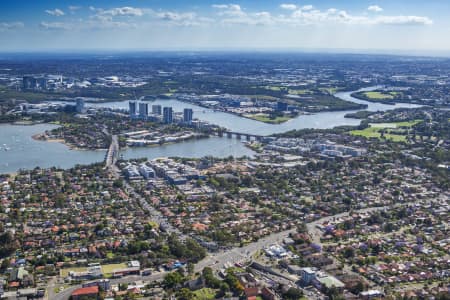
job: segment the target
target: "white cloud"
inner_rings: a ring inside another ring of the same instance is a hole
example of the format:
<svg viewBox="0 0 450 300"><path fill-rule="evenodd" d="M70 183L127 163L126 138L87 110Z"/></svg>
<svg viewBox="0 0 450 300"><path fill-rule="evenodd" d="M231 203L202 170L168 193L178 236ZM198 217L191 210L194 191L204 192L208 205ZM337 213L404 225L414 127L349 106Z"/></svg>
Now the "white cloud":
<svg viewBox="0 0 450 300"><path fill-rule="evenodd" d="M286 11L285 14L275 14L269 11L252 11L244 10L239 4L215 4L211 6L216 11L211 15L200 15L196 12L184 11L174 11L154 10L147 8L125 7L119 7L106 9L93 7L89 7L91 14L87 20L72 20L68 23L50 22L41 22L40 27L44 29L75 29L79 30L88 29L133 28L144 28L156 25L190 26L212 26L216 23L226 25L271 26L296 26L330 24L361 25L430 25L434 22L430 18L423 16L397 16L371 15L364 13L356 15L351 14L346 11L333 8L321 10L315 8L311 5L299 6L287 3L279 6ZM146 18L134 18L146 15Z"/></svg>
<svg viewBox="0 0 450 300"><path fill-rule="evenodd" d="M329 23L346 24L350 25L354 24L359 25L430 25L434 22L430 18L418 16L382 16L372 17L365 15L353 15L343 10L339 10L332 8L323 11L315 9L306 10L302 7L294 11L289 15L282 15L272 18L276 23L292 25L294 26L322 24Z"/></svg>
<svg viewBox="0 0 450 300"><path fill-rule="evenodd" d="M45 10L46 13L51 15L59 17L59 16L63 16L65 15L64 11L63 11L60 9L56 8L52 10Z"/></svg>
<svg viewBox="0 0 450 300"><path fill-rule="evenodd" d="M60 22L41 22L39 25L40 28L47 30L63 30L70 29L71 26L68 24Z"/></svg>
<svg viewBox="0 0 450 300"><path fill-rule="evenodd" d="M167 11L168 12L163 12L157 13L157 17L163 20L172 21L189 20L191 20L195 18L195 14L193 13L179 13Z"/></svg>
<svg viewBox="0 0 450 300"><path fill-rule="evenodd" d="M151 11L151 16L158 20L164 21L168 23L173 25L184 26L198 26L209 23L213 22L214 20L210 18L198 16L195 12L181 12L163 11L155 12Z"/></svg>
<svg viewBox="0 0 450 300"><path fill-rule="evenodd" d="M434 23L433 22L430 18L426 17L416 16L379 16L381 17L377 17L374 21L375 24L398 25L431 25Z"/></svg>
<svg viewBox="0 0 450 300"><path fill-rule="evenodd" d="M216 4L212 5L213 8L220 9L227 9L228 7L228 5L226 4Z"/></svg>
<svg viewBox="0 0 450 300"><path fill-rule="evenodd" d="M114 8L106 10L101 9L97 9L98 13L102 15L119 16L143 16L144 13L142 9L138 8L130 7L116 7L118 8ZM95 8L91 7L89 8L92 10L96 10Z"/></svg>
<svg viewBox="0 0 450 300"><path fill-rule="evenodd" d="M211 6L214 8L220 10L219 15L223 16L236 17L242 17L246 15L246 13L241 9L240 5L236 4L216 4Z"/></svg>
<svg viewBox="0 0 450 300"><path fill-rule="evenodd" d="M67 8L69 8L69 10L73 12L74 11L81 9L81 6L77 6L71 5Z"/></svg>
<svg viewBox="0 0 450 300"><path fill-rule="evenodd" d="M280 8L287 10L295 10L297 9L297 5L293 4L282 4L281 3Z"/></svg>
<svg viewBox="0 0 450 300"><path fill-rule="evenodd" d="M24 23L22 22L0 22L0 31L4 31L9 30L19 29L24 27Z"/></svg>
<svg viewBox="0 0 450 300"><path fill-rule="evenodd" d="M367 8L368 11L377 12L382 12L383 10L384 9L377 5L372 5Z"/></svg>

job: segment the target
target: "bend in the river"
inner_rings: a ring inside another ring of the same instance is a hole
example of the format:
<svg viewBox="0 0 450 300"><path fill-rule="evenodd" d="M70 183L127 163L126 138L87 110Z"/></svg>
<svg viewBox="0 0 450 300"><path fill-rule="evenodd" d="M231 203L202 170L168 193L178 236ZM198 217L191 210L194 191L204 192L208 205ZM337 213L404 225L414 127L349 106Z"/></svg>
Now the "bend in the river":
<svg viewBox="0 0 450 300"><path fill-rule="evenodd" d="M0 173L7 173L14 172L21 168L30 169L37 166L44 167L54 166L64 168L68 168L78 164L87 164L95 162L100 162L104 159L105 151L89 151L71 150L61 143L38 141L31 139L32 135L54 128L54 125L42 124L31 126L21 126L2 124L0 128ZM173 107L174 111L180 112L185 108L193 108L195 118L216 124L236 132L266 135L284 132L295 129L312 128L322 129L345 125L358 125L361 121L357 119L345 118L346 114L357 110L318 113L309 115L301 115L284 123L275 125L257 121L222 112L217 112L187 103L175 100L156 100L152 103ZM201 157L209 155L219 157L251 155L255 153L247 148L239 141L235 139L213 137L208 139L193 140L157 147L133 148L122 150L122 156L127 159L143 157L154 158L164 156L195 157ZM418 105L401 103L390 105L369 102L357 99L351 96L352 92L340 92L334 95L344 100L368 105L367 111L384 111L402 107L418 107ZM123 101L88 105L97 107L128 108L128 101ZM371 87L363 90L370 90L378 87Z"/></svg>

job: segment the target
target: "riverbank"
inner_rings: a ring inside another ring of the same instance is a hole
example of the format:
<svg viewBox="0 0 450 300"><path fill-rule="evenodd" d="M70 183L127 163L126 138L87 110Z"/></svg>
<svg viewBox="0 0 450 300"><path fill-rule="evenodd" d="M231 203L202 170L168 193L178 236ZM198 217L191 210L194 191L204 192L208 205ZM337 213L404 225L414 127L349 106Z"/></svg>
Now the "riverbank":
<svg viewBox="0 0 450 300"><path fill-rule="evenodd" d="M10 123L14 125L25 126L31 126L39 124L41 124L44 122L40 121L33 121L29 120L31 121L21 120L23 121L18 121L12 122Z"/></svg>
<svg viewBox="0 0 450 300"><path fill-rule="evenodd" d="M271 117L266 114L262 115L263 114L258 114L252 115L246 114L248 115L239 115L239 116L253 120L254 120L268 124L281 124L286 122L297 117L298 117L298 115L292 116L278 116L272 119Z"/></svg>
<svg viewBox="0 0 450 300"><path fill-rule="evenodd" d="M55 143L60 143L66 146L71 150L82 151L105 151L108 149L106 148L98 148L80 147L80 146L69 143L63 139L57 138L52 138L48 137L45 133L39 133L31 136L33 140L39 141Z"/></svg>
<svg viewBox="0 0 450 300"><path fill-rule="evenodd" d="M180 138L175 140L167 141L160 142L162 141L160 141L152 143L144 143L140 145L135 144L134 146L127 143L127 145L123 147L121 147L121 149L140 148L144 148L159 147L164 145L168 145L175 144L187 141L204 139L206 138L210 138L210 135L206 134L195 134L185 138Z"/></svg>
<svg viewBox="0 0 450 300"><path fill-rule="evenodd" d="M217 112L231 115L259 122L270 125L280 125L285 123L291 120L297 119L299 117L307 115L307 116L312 115L324 113L337 112L349 112L357 110L363 110L368 108L368 105L346 100L339 97L338 98L343 101L350 102L354 104L354 106L349 108L329 107L312 111L301 111L293 115L279 116L272 120L269 116L265 117L260 115L269 115L265 113L247 114L234 112L223 108L224 107L210 107L203 104L199 102L193 102L178 98L175 97L175 100L184 103L208 110L213 112Z"/></svg>

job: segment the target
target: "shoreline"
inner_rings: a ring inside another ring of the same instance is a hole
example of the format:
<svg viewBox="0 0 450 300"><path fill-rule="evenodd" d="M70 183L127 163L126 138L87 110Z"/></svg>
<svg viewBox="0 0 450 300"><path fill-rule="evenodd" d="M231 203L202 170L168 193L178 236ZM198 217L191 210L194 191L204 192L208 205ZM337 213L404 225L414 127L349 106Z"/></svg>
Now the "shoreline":
<svg viewBox="0 0 450 300"><path fill-rule="evenodd" d="M235 116L255 121L265 124L274 125L279 125L300 117L304 115L312 115L329 112L341 112L346 111L363 110L367 109L368 105L366 104L360 104L360 108L337 109L329 109L318 111L313 112L303 111L299 113L295 117L291 117L287 120L280 122L269 122L258 120L254 118L245 115L219 109L215 109L210 107L204 106L196 102L190 102L185 100L179 99L175 97L174 100L193 105L215 112L219 112L227 114L235 115ZM356 99L363 100L358 98ZM347 101L350 102L352 101ZM352 102L355 103L357 102Z"/></svg>
<svg viewBox="0 0 450 300"><path fill-rule="evenodd" d="M82 148L72 144L66 142L64 139L50 138L44 133L38 133L33 135L32 134L32 139L36 140L37 141L47 142L56 143L60 143L66 146L71 150L82 151L106 151L109 149L105 148L99 148L95 149L91 148Z"/></svg>

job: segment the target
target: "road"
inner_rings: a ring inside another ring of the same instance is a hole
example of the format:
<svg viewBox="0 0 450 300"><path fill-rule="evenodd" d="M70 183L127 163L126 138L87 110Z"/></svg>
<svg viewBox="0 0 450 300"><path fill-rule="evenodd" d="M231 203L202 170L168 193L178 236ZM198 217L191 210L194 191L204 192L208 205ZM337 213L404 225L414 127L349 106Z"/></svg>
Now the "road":
<svg viewBox="0 0 450 300"><path fill-rule="evenodd" d="M317 229L317 225L334 220L340 218L349 216L349 212L345 212L338 214L318 219L312 222L306 224L307 226L307 230L311 238L312 242L320 245L321 243L320 239L322 234L322 232L318 227ZM374 207L357 210L353 211L356 213L364 213L381 210L388 209L388 205L383 207Z"/></svg>
<svg viewBox="0 0 450 300"><path fill-rule="evenodd" d="M116 135L112 135L111 138L111 142L110 146L106 155L105 166L106 168L110 168L115 165L118 159L119 153L119 149L118 136ZM107 131L104 133L109 135Z"/></svg>
<svg viewBox="0 0 450 300"><path fill-rule="evenodd" d="M159 225L164 227L165 231L170 234L174 233L184 240L186 236L180 232L177 228L173 227L161 213L156 209L148 203L146 199L136 192L135 188L126 181L125 181L124 185L130 198L136 200L142 208L150 214L150 218ZM120 178L120 170L116 165L118 158L119 154L119 150L118 135L111 135L111 143L106 157L105 163L105 167L116 179ZM104 128L103 131L106 135L110 135L110 134L106 128Z"/></svg>
<svg viewBox="0 0 450 300"><path fill-rule="evenodd" d="M147 200L135 191L134 187L127 182L124 183L124 184L128 194L130 197L138 201L141 207L150 214L151 220L155 222L164 228L165 232L169 233L169 234L173 233L177 235L181 240L184 240L188 237L181 232L181 231L170 224L167 220L161 213L161 212L148 203Z"/></svg>
<svg viewBox="0 0 450 300"><path fill-rule="evenodd" d="M121 278L115 279L111 279L110 282L113 285L126 283L129 284L138 281L144 281L145 283L149 283L157 281L162 281L164 277L168 272L159 272L148 276L129 276ZM53 290L56 286L56 288L63 285L55 285L47 287L46 299L53 300L68 300L73 291L77 289L83 287L80 285L72 286L66 289L59 293L55 294Z"/></svg>
<svg viewBox="0 0 450 300"><path fill-rule="evenodd" d="M196 264L195 269L196 272L201 271L205 267L211 267L215 271L221 269L225 263L235 264L236 263L251 260L253 255L258 251L267 246L276 243L281 243L284 238L288 237L290 233L293 233L297 230L295 229L288 230L272 234L253 243L251 243L243 247L237 247L230 250L222 251L215 253L209 255L198 263Z"/></svg>
<svg viewBox="0 0 450 300"><path fill-rule="evenodd" d="M224 267L225 263L233 264L246 261L251 261L254 254L258 251L274 243L281 243L283 239L296 232L296 228L272 234L255 242L242 247L236 247L229 250L221 251L216 253L212 253L195 265L195 271L200 272L206 267L211 267L213 271L217 271ZM348 212L339 214L319 219L307 224L308 231L314 243L321 244L320 240L321 232L316 225L341 217L348 216ZM125 283L131 283L140 280L147 282L157 281L161 281L168 272L160 272L145 277L137 276L133 276L117 279L112 279L110 284ZM75 289L81 287L81 285L73 286L55 295L53 289L62 286L57 284L50 284L47 290L47 299L66 300ZM142 202L141 206L146 210L148 205L149 211L155 211L156 216L158 212L152 207L139 195L135 193L133 188L127 184L127 189L131 190L131 195ZM390 207L386 206L384 207L368 208L355 211L361 213L387 209ZM165 217L155 217L163 222ZM176 233L177 229L175 227L172 231ZM401 206L406 204L397 204L396 206Z"/></svg>
<svg viewBox="0 0 450 300"><path fill-rule="evenodd" d="M288 237L290 233L295 233L297 229L288 230L272 234L253 243L251 243L243 247L238 247L228 250L210 254L203 260L196 264L195 269L196 272L200 271L205 267L210 267L216 271L222 268L225 263L235 264L236 263L251 260L253 255L259 250L263 249L263 248L275 243L281 243L284 238ZM321 232L317 227L318 224L338 218L348 216L348 212L343 213L319 219L307 224L308 231L314 243L321 244L320 240ZM376 208L368 208L355 211L356 212L367 212L385 209L389 207L378 207Z"/></svg>

